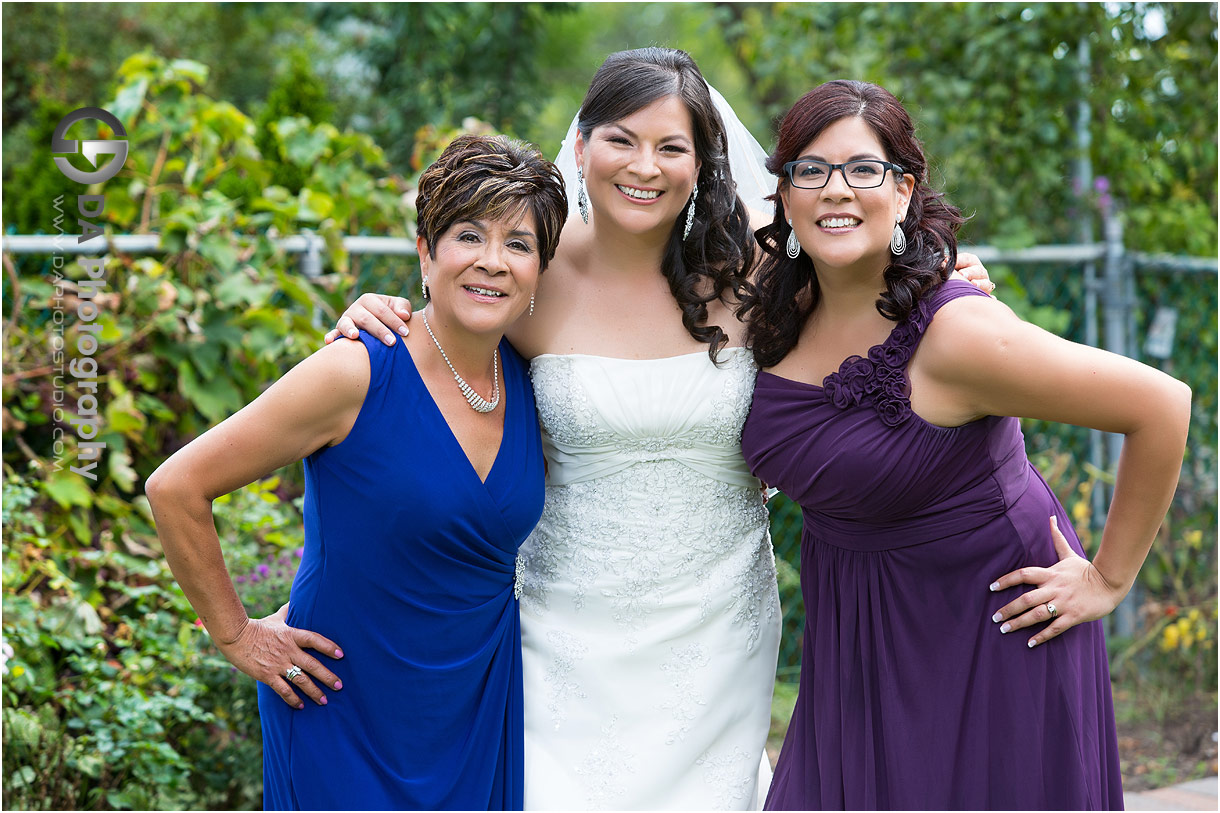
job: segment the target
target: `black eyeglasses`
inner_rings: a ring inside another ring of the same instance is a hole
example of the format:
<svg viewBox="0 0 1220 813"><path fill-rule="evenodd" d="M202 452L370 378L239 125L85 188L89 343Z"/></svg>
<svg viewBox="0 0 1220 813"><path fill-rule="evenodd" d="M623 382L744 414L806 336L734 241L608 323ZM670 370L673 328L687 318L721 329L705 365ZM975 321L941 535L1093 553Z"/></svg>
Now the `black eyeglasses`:
<svg viewBox="0 0 1220 813"><path fill-rule="evenodd" d="M887 169L900 176L904 174L903 167L890 162L871 159L854 160L838 164L833 164L810 159L802 159L786 163L782 168L793 186L804 189L819 189L825 187L834 171L839 169L845 181L850 187L859 189L880 187L883 183Z"/></svg>

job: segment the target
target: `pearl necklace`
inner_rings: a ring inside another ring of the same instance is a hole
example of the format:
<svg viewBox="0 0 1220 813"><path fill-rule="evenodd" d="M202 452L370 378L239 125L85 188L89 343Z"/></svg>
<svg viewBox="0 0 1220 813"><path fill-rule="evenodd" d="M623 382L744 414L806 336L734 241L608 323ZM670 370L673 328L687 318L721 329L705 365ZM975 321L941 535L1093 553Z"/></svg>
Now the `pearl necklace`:
<svg viewBox="0 0 1220 813"><path fill-rule="evenodd" d="M480 413L488 413L496 409L500 400L500 392L498 376L498 348L493 351L493 371L494 393L492 401L488 401L480 396L457 372L431 329L426 316L426 312L421 312L425 328L454 376L456 382L471 408Z"/></svg>

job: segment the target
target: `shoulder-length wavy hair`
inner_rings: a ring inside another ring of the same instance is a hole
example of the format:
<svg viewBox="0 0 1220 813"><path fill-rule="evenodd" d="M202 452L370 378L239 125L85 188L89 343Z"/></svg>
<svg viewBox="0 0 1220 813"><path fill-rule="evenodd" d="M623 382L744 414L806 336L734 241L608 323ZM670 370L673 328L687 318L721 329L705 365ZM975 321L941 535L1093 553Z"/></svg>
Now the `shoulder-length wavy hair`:
<svg viewBox="0 0 1220 813"><path fill-rule="evenodd" d="M767 162L768 171L780 178L780 190L789 184L782 166L800 156L806 146L836 121L853 116L863 119L881 142L888 160L901 166L915 182L902 228L907 237L907 251L892 258L884 273L885 290L875 304L882 316L894 321L904 320L925 293L945 280L957 261L956 231L965 220L957 209L943 200L943 194L929 188L926 158L907 111L891 93L874 84L851 80L833 80L814 89L797 101L782 119L776 149ZM791 231L778 190L773 197L776 207L774 221L755 233L764 255L754 286L743 301L742 316L748 320L747 341L760 368L776 365L796 344L801 328L821 299L814 263L803 250L795 260L788 257L784 247Z"/></svg>
<svg viewBox="0 0 1220 813"><path fill-rule="evenodd" d="M577 126L587 144L595 127L621 120L657 100L672 96L679 98L691 114L696 156L701 163L694 221L688 239L683 239L686 207L670 232L662 261L662 271L682 311L683 324L693 338L709 345L709 355L715 363L718 350L729 340L722 328L707 324L708 304L729 295L740 301L748 288L747 275L755 261L755 249L746 208L737 197L729 166L726 130L698 67L686 52L674 49L652 47L610 54L595 74L581 106Z"/></svg>

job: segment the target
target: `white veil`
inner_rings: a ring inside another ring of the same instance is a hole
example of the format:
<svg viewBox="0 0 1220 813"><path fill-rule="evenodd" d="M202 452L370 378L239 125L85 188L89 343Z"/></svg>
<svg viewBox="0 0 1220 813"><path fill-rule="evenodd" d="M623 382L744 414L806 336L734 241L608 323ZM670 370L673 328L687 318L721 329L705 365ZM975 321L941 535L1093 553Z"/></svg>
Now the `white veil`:
<svg viewBox="0 0 1220 813"><path fill-rule="evenodd" d="M737 194L748 208L757 211L769 221L774 216L774 204L764 198L775 192L777 179L765 169L767 153L748 130L722 95L708 83L710 96L725 126L728 145L728 156L731 174L737 186ZM564 138L555 161L564 178L569 204L569 218L578 218L576 165L574 151L579 115L577 111Z"/></svg>

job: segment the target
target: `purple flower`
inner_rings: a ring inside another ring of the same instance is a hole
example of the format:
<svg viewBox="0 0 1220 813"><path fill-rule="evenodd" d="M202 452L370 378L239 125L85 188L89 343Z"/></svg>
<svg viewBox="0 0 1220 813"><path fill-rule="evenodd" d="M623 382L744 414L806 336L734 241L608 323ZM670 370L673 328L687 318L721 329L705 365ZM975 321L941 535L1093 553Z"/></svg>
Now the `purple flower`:
<svg viewBox="0 0 1220 813"><path fill-rule="evenodd" d="M836 374L831 374L824 379L823 384L823 392L829 402L839 409L845 409L854 403L850 392L842 383Z"/></svg>
<svg viewBox="0 0 1220 813"><path fill-rule="evenodd" d="M845 360L841 366L838 374L846 381L859 377L867 377L871 375L873 371L873 363L866 358L858 356L853 356Z"/></svg>
<svg viewBox="0 0 1220 813"><path fill-rule="evenodd" d="M901 343L887 343L873 347L869 352L869 357L878 368L878 373L883 368L900 368L906 365L914 352L909 345Z"/></svg>
<svg viewBox="0 0 1220 813"><path fill-rule="evenodd" d="M302 547L297 549L296 548L295 554L297 558L301 558L303 556L304 548Z"/></svg>
<svg viewBox="0 0 1220 813"><path fill-rule="evenodd" d="M882 398L876 406L877 412L882 422L889 427L897 427L906 421L911 415L909 402L904 399Z"/></svg>
<svg viewBox="0 0 1220 813"><path fill-rule="evenodd" d="M903 368L899 367L879 366L876 372L876 378L882 382L892 378L896 378L905 381L905 373Z"/></svg>
<svg viewBox="0 0 1220 813"><path fill-rule="evenodd" d="M1109 191L1110 184L1108 177L1103 175L1104 176L1098 176L1094 181L1094 190L1098 193L1103 194Z"/></svg>
<svg viewBox="0 0 1220 813"><path fill-rule="evenodd" d="M269 572L269 566L265 564L261 564L257 566L257 570L260 576L266 577Z"/></svg>
<svg viewBox="0 0 1220 813"><path fill-rule="evenodd" d="M903 401L907 400L907 383L904 377L900 376L893 376L881 380L880 391L881 394L880 403L886 403L890 401Z"/></svg>
<svg viewBox="0 0 1220 813"><path fill-rule="evenodd" d="M845 379L844 384L846 388L849 392L854 403L860 405L867 403L867 396L870 391L875 391L874 378L869 375L855 375ZM869 385L873 385L871 389Z"/></svg>

